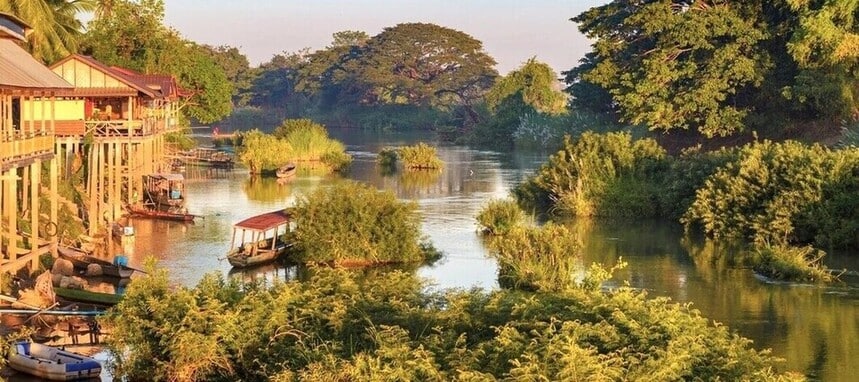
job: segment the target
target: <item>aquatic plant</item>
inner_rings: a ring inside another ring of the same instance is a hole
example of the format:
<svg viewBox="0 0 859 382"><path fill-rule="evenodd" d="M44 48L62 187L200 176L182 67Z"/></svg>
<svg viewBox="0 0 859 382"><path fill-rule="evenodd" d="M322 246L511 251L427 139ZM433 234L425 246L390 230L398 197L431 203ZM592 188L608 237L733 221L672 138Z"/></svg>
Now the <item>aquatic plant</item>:
<svg viewBox="0 0 859 382"><path fill-rule="evenodd" d="M426 282L411 274L393 270L367 279L357 272L340 269L312 268L308 279L302 282L244 283L209 274L194 288L171 288L164 272L151 269L148 275L132 282L123 299L101 322L112 334L108 345L114 377L127 380L192 381L449 380L738 380L802 380L799 375L775 373L776 360L765 351L753 350L751 342L732 333L727 327L715 324L687 305L675 304L664 298L647 299L645 293L624 287L611 291L578 287L559 292L529 292L507 289L484 291L476 289L429 292Z"/></svg>
<svg viewBox="0 0 859 382"><path fill-rule="evenodd" d="M296 162L323 162L334 170L340 169L351 163L351 157L346 154L344 145L340 142L329 137L325 127L308 119L287 119L272 132L274 136L287 142L289 146L289 160Z"/></svg>
<svg viewBox="0 0 859 382"><path fill-rule="evenodd" d="M402 161L404 169L415 170L428 169L432 170L441 169L444 164L438 156L435 148L420 141L417 145L405 146L399 148L399 157Z"/></svg>
<svg viewBox="0 0 859 382"><path fill-rule="evenodd" d="M572 234L565 226L550 223L542 227L519 227L509 230L505 235L489 240L488 245L492 255L498 260L499 271L499 284L504 287L535 291L561 291L577 286L573 272L578 268L577 263L580 259L579 250L581 246L576 235Z"/></svg>
<svg viewBox="0 0 859 382"><path fill-rule="evenodd" d="M486 203L476 217L476 219L483 232L494 235L502 235L508 232L512 229L524 223L526 216L514 200L506 199L492 200Z"/></svg>
<svg viewBox="0 0 859 382"><path fill-rule="evenodd" d="M774 279L804 282L829 282L835 279L831 273L823 266L821 259L825 256L825 252L815 249L810 246L802 246L772 245L766 244L753 249L750 261L757 272Z"/></svg>
<svg viewBox="0 0 859 382"><path fill-rule="evenodd" d="M399 154L397 148L384 148L379 151L377 158L377 163L382 167L392 167L396 166L398 159Z"/></svg>
<svg viewBox="0 0 859 382"><path fill-rule="evenodd" d="M330 187L320 188L309 195L298 197L295 207L295 235L299 249L296 260L303 262L318 262L340 264L375 264L425 261L425 255L420 246L420 215L414 202L399 201L391 191L380 191L368 185L351 181L345 181Z"/></svg>

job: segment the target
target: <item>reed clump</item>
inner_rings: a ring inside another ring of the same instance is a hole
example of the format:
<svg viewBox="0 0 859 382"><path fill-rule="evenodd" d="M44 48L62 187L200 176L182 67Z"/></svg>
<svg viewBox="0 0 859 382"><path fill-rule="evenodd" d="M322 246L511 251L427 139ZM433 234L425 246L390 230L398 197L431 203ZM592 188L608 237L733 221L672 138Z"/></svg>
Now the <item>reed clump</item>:
<svg viewBox="0 0 859 382"><path fill-rule="evenodd" d="M506 199L501 199L497 200L490 200L481 210L476 217L479 226L482 232L493 235L503 235L513 229L522 225L526 220L526 215L514 200Z"/></svg>
<svg viewBox="0 0 859 382"><path fill-rule="evenodd" d="M403 164L403 167L408 170L439 170L443 168L444 164L442 160L438 156L436 147L421 142L415 145L399 147L398 151L398 155Z"/></svg>

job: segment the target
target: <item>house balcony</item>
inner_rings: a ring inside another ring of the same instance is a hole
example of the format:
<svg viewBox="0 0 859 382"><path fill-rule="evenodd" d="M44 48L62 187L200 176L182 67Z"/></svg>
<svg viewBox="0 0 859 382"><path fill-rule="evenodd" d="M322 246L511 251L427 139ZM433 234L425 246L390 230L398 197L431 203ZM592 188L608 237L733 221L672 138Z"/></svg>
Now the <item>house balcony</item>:
<svg viewBox="0 0 859 382"><path fill-rule="evenodd" d="M53 157L55 140L54 136L43 131L36 131L32 132L22 131L12 131L0 135L0 171L5 171L11 168L21 167L29 164L38 159L49 159Z"/></svg>

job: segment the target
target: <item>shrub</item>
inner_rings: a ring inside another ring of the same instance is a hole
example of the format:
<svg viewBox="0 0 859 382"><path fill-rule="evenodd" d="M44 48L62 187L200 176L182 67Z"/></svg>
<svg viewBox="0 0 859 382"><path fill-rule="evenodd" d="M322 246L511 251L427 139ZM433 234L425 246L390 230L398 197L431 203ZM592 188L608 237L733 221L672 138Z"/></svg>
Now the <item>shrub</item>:
<svg viewBox="0 0 859 382"><path fill-rule="evenodd" d="M283 140L289 144L290 154L290 160L298 162L323 162L334 170L340 169L351 163L351 157L346 154L344 145L340 142L329 137L325 127L308 119L287 119L273 132L274 136Z"/></svg>
<svg viewBox="0 0 859 382"><path fill-rule="evenodd" d="M362 263L367 264L413 262L425 260L424 253L420 248L420 217L415 202L401 202L391 191L381 191L360 183L347 181L328 188L321 188L309 195L298 199L295 206L296 237L300 250L298 260L304 262Z"/></svg>
<svg viewBox="0 0 859 382"><path fill-rule="evenodd" d="M525 214L513 200L490 200L478 214L476 218L478 223L484 232L494 235L503 235L524 222L525 218Z"/></svg>
<svg viewBox="0 0 859 382"><path fill-rule="evenodd" d="M101 321L112 334L108 345L114 377L125 380L184 381L455 380L789 380L802 380L797 376L774 373L775 358L753 349L749 340L734 335L727 327L712 323L687 305L673 304L666 298L647 299L644 293L626 287L611 292L580 288L554 293L529 293L516 290L428 292L424 282L412 275L397 271L366 278L343 269L311 269L308 280L268 285L224 280L220 275L208 275L194 288L171 289L162 271L154 271L130 284L122 301Z"/></svg>
<svg viewBox="0 0 859 382"><path fill-rule="evenodd" d="M378 154L377 158L377 162L380 166L384 168L388 168L396 166L398 158L398 150L395 148L383 148Z"/></svg>
<svg viewBox="0 0 859 382"><path fill-rule="evenodd" d="M667 164L666 153L653 139L633 140L629 133L612 133L602 134L584 133L578 140L565 136L564 148L549 158L548 162L541 167L534 176L515 188L513 192L519 203L526 209L548 209L552 214L576 216L613 216L646 217L656 216L659 210L658 201L659 186Z"/></svg>
<svg viewBox="0 0 859 382"><path fill-rule="evenodd" d="M489 241L489 248L499 264L499 284L504 287L534 291L562 291L576 286L573 275L579 255L580 244L577 237L570 232L566 227L549 223L543 227L514 228L505 235Z"/></svg>
<svg viewBox="0 0 859 382"><path fill-rule="evenodd" d="M238 160L249 168L250 173L257 174L269 170L274 170L290 161L292 157L292 150L290 144L284 140L278 139L272 135L266 134L258 130L253 130L242 134L242 144L238 151Z"/></svg>
<svg viewBox="0 0 859 382"><path fill-rule="evenodd" d="M824 251L817 250L809 246L800 247L781 245L763 245L753 250L751 262L756 271L768 277L781 280L817 282L830 282L834 279L828 270L822 265L821 260L825 255Z"/></svg>
<svg viewBox="0 0 859 382"><path fill-rule="evenodd" d="M401 147L399 150L399 156L403 162L403 166L407 169L417 170L424 169L440 169L443 167L443 163L438 157L436 148L421 142L415 145Z"/></svg>

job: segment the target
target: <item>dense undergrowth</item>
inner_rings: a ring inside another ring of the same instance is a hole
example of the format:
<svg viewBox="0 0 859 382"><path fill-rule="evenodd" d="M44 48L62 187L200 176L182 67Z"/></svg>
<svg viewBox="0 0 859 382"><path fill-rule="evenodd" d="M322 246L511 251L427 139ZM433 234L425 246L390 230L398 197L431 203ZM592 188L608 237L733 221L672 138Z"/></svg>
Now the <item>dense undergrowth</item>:
<svg viewBox="0 0 859 382"><path fill-rule="evenodd" d="M351 157L346 153L345 146L340 142L329 137L325 127L308 119L286 119L274 130L273 134L267 134L259 130L252 130L239 134L234 138L238 147L238 159L248 167L251 173L255 174L272 171L290 162L296 162L303 166L320 166L335 171L343 169L351 163Z"/></svg>
<svg viewBox="0 0 859 382"><path fill-rule="evenodd" d="M755 381L800 380L799 376L779 374L773 370L776 360L767 353L752 349L750 341L732 334L726 327L714 324L686 305L674 304L663 298L647 299L644 293L627 288L602 293L598 288L575 287L556 292L527 292L514 289L429 292L424 281L399 270L367 278L343 269L311 268L308 281L277 283L270 285L227 280L217 274L208 275L194 288L170 288L166 271L149 268L149 275L131 283L122 302L102 321L113 332L109 345L114 376L131 381L330 381L377 380L406 381L641 380L742 380Z"/></svg>

